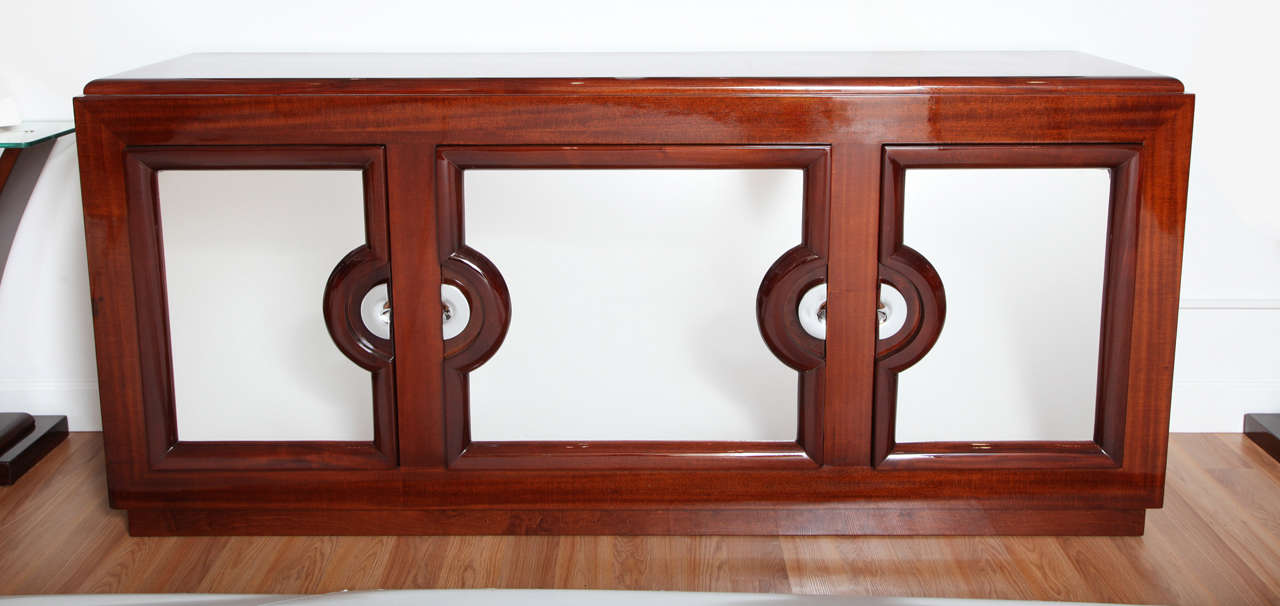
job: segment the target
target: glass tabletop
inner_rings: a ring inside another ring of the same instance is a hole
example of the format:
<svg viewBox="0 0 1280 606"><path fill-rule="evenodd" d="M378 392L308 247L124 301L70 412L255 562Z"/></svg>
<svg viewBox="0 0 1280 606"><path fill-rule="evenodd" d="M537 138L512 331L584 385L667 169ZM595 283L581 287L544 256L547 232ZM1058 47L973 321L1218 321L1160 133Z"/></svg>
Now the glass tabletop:
<svg viewBox="0 0 1280 606"><path fill-rule="evenodd" d="M70 133L74 131L74 123L70 121L29 121L12 126L0 127L0 148L24 148Z"/></svg>

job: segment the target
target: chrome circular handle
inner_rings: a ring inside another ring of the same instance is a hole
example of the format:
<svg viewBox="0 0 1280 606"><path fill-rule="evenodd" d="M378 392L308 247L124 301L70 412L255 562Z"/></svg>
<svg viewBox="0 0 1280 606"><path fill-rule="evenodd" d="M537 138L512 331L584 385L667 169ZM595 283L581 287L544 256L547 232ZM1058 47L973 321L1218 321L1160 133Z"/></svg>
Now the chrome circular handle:
<svg viewBox="0 0 1280 606"><path fill-rule="evenodd" d="M470 305L464 293L458 288L451 284L441 284L442 325L442 336L444 340L452 339L462 333L470 322Z"/></svg>
<svg viewBox="0 0 1280 606"><path fill-rule="evenodd" d="M366 292L361 301L360 308L361 318L364 325L372 334L382 339L391 340L391 310L387 285L384 281L376 285Z"/></svg>
<svg viewBox="0 0 1280 606"><path fill-rule="evenodd" d="M825 340L826 336L827 301L827 283L822 283L808 289L802 296L797 307L797 314L801 327L806 333L815 338Z"/></svg>
<svg viewBox="0 0 1280 606"><path fill-rule="evenodd" d="M879 296L877 310L878 339L883 340L893 336L901 330L905 324L907 313L907 307L905 299L901 292L889 284L881 282L879 286Z"/></svg>
<svg viewBox="0 0 1280 606"><path fill-rule="evenodd" d="M360 307L362 323L374 336L384 339L391 339L391 325L392 311L386 283L380 283L369 290L362 299ZM447 340L456 337L464 331L470 320L470 305L462 291L453 285L442 284L441 289L442 322L443 338Z"/></svg>

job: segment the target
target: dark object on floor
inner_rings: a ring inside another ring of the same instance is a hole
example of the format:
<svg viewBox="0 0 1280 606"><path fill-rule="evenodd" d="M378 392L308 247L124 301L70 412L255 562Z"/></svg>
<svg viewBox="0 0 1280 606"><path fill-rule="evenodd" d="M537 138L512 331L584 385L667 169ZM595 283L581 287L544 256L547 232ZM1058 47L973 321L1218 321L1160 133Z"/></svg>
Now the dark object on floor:
<svg viewBox="0 0 1280 606"><path fill-rule="evenodd" d="M1280 413L1275 414L1245 414L1243 433L1264 450L1273 458L1280 462Z"/></svg>
<svg viewBox="0 0 1280 606"><path fill-rule="evenodd" d="M11 485L68 435L66 415L42 415L34 416L24 413L0 413L0 485Z"/></svg>
<svg viewBox="0 0 1280 606"><path fill-rule="evenodd" d="M31 415L24 413L0 413L0 451L6 450L35 428L34 419Z"/></svg>

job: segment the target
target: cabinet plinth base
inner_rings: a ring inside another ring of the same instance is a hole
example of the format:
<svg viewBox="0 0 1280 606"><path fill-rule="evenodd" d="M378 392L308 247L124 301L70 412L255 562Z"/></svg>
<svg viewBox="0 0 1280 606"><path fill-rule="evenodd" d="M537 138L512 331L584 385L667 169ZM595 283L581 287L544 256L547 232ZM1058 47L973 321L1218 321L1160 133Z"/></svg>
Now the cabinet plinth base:
<svg viewBox="0 0 1280 606"><path fill-rule="evenodd" d="M300 535L906 535L1085 535L1136 536L1144 533L1145 509L1029 510L887 508L881 509L825 507L821 508L623 510L504 510L482 509L456 510L170 510L136 509L128 511L129 533L134 536Z"/></svg>

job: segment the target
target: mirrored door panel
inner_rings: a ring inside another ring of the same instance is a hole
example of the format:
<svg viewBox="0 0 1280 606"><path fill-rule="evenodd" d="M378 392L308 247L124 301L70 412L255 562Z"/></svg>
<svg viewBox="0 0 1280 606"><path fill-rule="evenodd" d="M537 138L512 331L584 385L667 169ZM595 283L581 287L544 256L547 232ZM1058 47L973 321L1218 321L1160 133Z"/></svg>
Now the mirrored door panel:
<svg viewBox="0 0 1280 606"><path fill-rule="evenodd" d="M931 263L945 293L945 319L933 347L918 361L898 375L895 442L1088 441L1094 437L1099 371L1099 355L1111 188L1109 171L1099 168L1057 169L907 169L901 223L903 244ZM905 308L889 303L896 313L905 314ZM882 299L893 289L882 285Z"/></svg>
<svg viewBox="0 0 1280 606"><path fill-rule="evenodd" d="M479 441L664 440L796 441L798 374L772 353L762 337L757 315L757 297L766 274L778 258L802 242L804 171L786 169L702 170L468 170L464 172L466 245L482 253L501 272L510 295L510 329L492 357L469 374L470 438Z"/></svg>
<svg viewBox="0 0 1280 606"><path fill-rule="evenodd" d="M358 170L159 170L156 178L168 311L177 438L183 442L218 441L372 441L374 437L373 393L370 373L340 352L326 327L324 304L327 284L338 263L367 240L362 172Z"/></svg>

